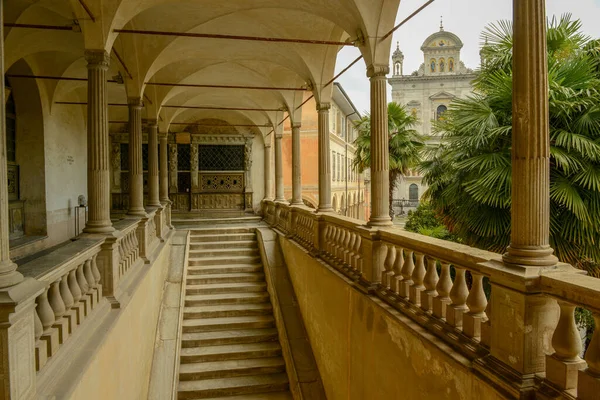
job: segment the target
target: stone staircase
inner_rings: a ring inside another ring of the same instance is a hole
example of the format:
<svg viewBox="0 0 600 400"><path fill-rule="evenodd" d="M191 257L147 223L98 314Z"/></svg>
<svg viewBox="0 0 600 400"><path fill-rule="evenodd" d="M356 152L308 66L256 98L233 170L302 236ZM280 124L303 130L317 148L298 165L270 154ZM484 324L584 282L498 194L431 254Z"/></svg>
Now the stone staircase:
<svg viewBox="0 0 600 400"><path fill-rule="evenodd" d="M181 346L178 394L178 399L249 400L292 400L289 385L259 253L256 237L253 228L247 226L195 229L191 231Z"/></svg>

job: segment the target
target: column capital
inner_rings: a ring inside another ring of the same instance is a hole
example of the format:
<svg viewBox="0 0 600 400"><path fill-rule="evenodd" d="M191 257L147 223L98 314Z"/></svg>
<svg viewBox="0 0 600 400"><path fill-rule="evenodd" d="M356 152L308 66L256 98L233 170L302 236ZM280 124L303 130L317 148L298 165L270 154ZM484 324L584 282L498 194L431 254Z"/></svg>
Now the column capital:
<svg viewBox="0 0 600 400"><path fill-rule="evenodd" d="M85 58L88 64L88 68L93 67L108 69L110 62L110 55L104 50L85 50Z"/></svg>
<svg viewBox="0 0 600 400"><path fill-rule="evenodd" d="M156 119L145 119L144 122L150 127L158 126L158 120Z"/></svg>
<svg viewBox="0 0 600 400"><path fill-rule="evenodd" d="M331 107L331 104L327 102L321 102L323 103L318 103L316 107L317 111L322 112L329 111Z"/></svg>
<svg viewBox="0 0 600 400"><path fill-rule="evenodd" d="M389 65L369 65L367 69L367 77L371 78L382 77L386 77L389 73L390 72Z"/></svg>
<svg viewBox="0 0 600 400"><path fill-rule="evenodd" d="M130 108L143 108L144 106L142 99L139 97L132 97L128 98L128 104Z"/></svg>
<svg viewBox="0 0 600 400"><path fill-rule="evenodd" d="M272 143L265 143L264 147L266 148L264 149L270 149L272 145L270 144Z"/></svg>
<svg viewBox="0 0 600 400"><path fill-rule="evenodd" d="M275 136L276 139L282 139L283 135L283 133L276 133Z"/></svg>
<svg viewBox="0 0 600 400"><path fill-rule="evenodd" d="M168 139L168 135L167 132L160 132L159 130L158 134L158 138L162 140L164 140Z"/></svg>
<svg viewBox="0 0 600 400"><path fill-rule="evenodd" d="M299 122L295 123L294 123L290 126L292 126L292 129L300 129L301 127L301 123Z"/></svg>

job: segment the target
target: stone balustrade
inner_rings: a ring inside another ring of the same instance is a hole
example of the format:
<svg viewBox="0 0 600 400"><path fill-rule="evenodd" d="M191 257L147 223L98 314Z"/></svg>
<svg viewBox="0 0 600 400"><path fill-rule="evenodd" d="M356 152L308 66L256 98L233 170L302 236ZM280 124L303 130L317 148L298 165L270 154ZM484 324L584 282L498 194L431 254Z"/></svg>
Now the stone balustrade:
<svg viewBox="0 0 600 400"><path fill-rule="evenodd" d="M506 303L507 286L534 294L548 303L549 313L540 318L549 318L550 334L533 338L545 351L545 365L541 367L539 398L560 398L597 399L600 392L600 329L596 329L583 358L581 336L575 320L575 308L580 307L592 312L597 327L600 326L600 280L589 276L565 263L552 268L526 269L514 268L503 263L501 255L459 244L423 236L392 227L374 228L363 225L362 221L327 213L317 213L303 206L291 206L284 203L265 200L262 206L265 221L309 252L340 272L360 290L383 301L412 320L430 334L443 340L455 351L471 360L482 375L487 375L493 380L498 380L497 367L507 372L516 366L502 359L502 352L506 352L503 335L509 335L507 327L515 323L507 320L506 310L492 314L492 298L496 289L500 289L501 297L496 303L503 306L509 305L509 312L519 313L518 304ZM504 388L510 393L510 382ZM547 315L558 316L556 321Z"/></svg>

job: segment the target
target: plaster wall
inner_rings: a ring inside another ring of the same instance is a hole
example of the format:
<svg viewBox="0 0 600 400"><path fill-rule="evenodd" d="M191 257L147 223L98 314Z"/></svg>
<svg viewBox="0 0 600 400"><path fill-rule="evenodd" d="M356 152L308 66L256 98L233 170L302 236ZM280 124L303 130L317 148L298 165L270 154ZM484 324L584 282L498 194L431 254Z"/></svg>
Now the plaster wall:
<svg viewBox="0 0 600 400"><path fill-rule="evenodd" d="M155 262L151 265L143 265L139 268L147 268L130 300L123 309L110 311L120 313L115 322L106 332L102 332L103 339L93 351L89 364L84 367L80 375L71 381L76 383L70 394L60 398L76 400L139 399L148 399L149 381L154 351L157 328L163 294L164 284L169 264L171 247L171 239L164 246Z"/></svg>
<svg viewBox="0 0 600 400"><path fill-rule="evenodd" d="M75 230L75 220L76 212L80 212L80 231L85 227L85 211L74 208L78 205L78 195L84 195L87 199L87 140L85 114L81 107L60 105L54 105L52 113L45 118L45 129L44 144L45 148L46 194L48 247L60 243L78 234Z"/></svg>
<svg viewBox="0 0 600 400"><path fill-rule="evenodd" d="M288 269L328 398L332 400L397 399L407 400L454 399L475 399L498 400L503 398L488 385L470 372L469 362L456 354L448 347L403 316L375 298L366 295L353 288L345 278L310 255L296 243L279 236L282 251Z"/></svg>

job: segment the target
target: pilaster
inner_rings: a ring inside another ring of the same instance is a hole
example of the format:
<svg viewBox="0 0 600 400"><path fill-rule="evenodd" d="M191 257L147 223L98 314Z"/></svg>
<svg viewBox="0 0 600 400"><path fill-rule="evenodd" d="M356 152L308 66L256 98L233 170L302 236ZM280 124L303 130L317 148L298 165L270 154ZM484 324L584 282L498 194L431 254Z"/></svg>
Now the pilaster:
<svg viewBox="0 0 600 400"><path fill-rule="evenodd" d="M108 112L106 78L106 72L109 66L109 54L103 50L87 50L85 54L88 72L87 109L87 146L88 150L87 157L88 172L87 176L88 198L88 219L84 231L88 233L108 233L114 231L110 217L110 153L108 127Z"/></svg>
<svg viewBox="0 0 600 400"><path fill-rule="evenodd" d="M264 200L273 200L272 191L272 148L270 140L267 144L265 142L264 153Z"/></svg>
<svg viewBox="0 0 600 400"><path fill-rule="evenodd" d="M367 75L370 79L371 97L371 188L372 194L371 201L372 205L371 210L371 215L368 224L371 226L387 226L392 224L390 216L389 191L390 184L389 179L389 143L386 84L387 80L386 76L389 72L389 67L386 65L370 65L367 70Z"/></svg>
<svg viewBox="0 0 600 400"><path fill-rule="evenodd" d="M130 183L129 198L129 206L128 215L145 216L146 214L143 203L143 177L142 154L142 120L141 116L143 104L140 98L131 98L128 103L129 105L129 179Z"/></svg>
<svg viewBox="0 0 600 400"><path fill-rule="evenodd" d="M275 176L276 192L275 201L285 201L283 179L282 151L281 143L282 137L282 133L275 133Z"/></svg>
<svg viewBox="0 0 600 400"><path fill-rule="evenodd" d="M330 148L329 127L329 117L330 103L320 103L317 105L318 117L318 157L319 163L318 167L319 173L319 178L318 182L319 188L319 199L318 212L334 212L331 203L331 164Z"/></svg>
<svg viewBox="0 0 600 400"><path fill-rule="evenodd" d="M159 194L160 200L162 204L166 204L169 200L169 175L168 154L167 133L159 133L160 149L160 185Z"/></svg>

